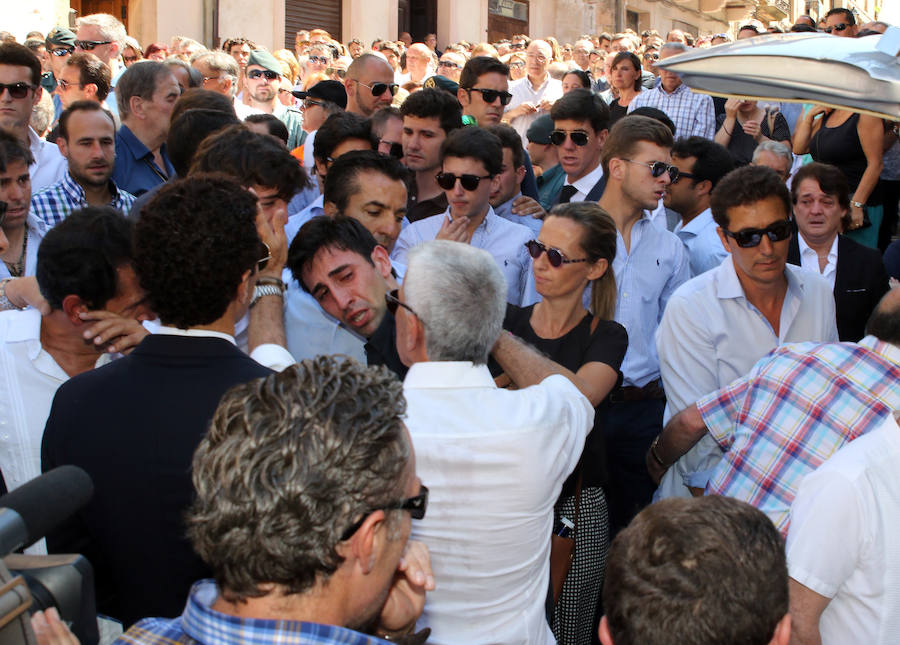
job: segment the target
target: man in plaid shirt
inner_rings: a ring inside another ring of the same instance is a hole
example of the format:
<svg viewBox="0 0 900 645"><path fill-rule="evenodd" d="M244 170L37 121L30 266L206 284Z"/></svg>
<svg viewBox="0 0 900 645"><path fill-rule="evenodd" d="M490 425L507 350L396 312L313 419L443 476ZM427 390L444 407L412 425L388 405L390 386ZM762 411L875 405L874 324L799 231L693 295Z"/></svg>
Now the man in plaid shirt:
<svg viewBox="0 0 900 645"><path fill-rule="evenodd" d="M89 206L111 206L127 215L135 199L133 195L118 188L112 179L115 160L115 122L111 114L96 101L84 100L72 103L60 116L57 144L61 153L68 160L68 170L62 179L33 195L31 205L32 213L49 229L65 219L71 212Z"/></svg>
<svg viewBox="0 0 900 645"><path fill-rule="evenodd" d="M900 407L900 288L887 293L869 319L866 337L858 343L803 343L779 347L756 364L748 375L704 397L672 418L651 446L647 456L648 469L656 479L708 431L725 453L706 489L706 493L734 497L750 503L766 513L783 535L788 532L790 508L802 479L846 443L879 426L892 411Z"/></svg>

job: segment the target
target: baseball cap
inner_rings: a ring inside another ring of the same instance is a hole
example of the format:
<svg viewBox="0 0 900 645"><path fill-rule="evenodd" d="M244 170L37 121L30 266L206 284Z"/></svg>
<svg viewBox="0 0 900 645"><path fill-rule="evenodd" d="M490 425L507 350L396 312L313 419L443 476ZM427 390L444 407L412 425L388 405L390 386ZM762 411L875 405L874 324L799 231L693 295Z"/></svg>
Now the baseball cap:
<svg viewBox="0 0 900 645"><path fill-rule="evenodd" d="M554 128L554 124L553 120L549 114L545 114L538 117L528 128L526 132L526 137L530 142L547 145L550 144L550 136Z"/></svg>
<svg viewBox="0 0 900 645"><path fill-rule="evenodd" d="M308 97L321 99L336 104L343 109L346 109L347 101L347 95L343 84L337 81L331 80L324 80L315 84L306 91L300 91L292 90L292 95L300 99L304 99Z"/></svg>

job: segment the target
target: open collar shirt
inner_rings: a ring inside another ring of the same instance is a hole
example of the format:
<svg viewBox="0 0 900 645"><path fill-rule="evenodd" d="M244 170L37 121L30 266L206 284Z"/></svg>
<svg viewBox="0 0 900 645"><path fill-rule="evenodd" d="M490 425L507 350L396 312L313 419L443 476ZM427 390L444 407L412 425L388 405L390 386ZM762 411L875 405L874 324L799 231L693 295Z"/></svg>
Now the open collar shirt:
<svg viewBox="0 0 900 645"><path fill-rule="evenodd" d="M40 138L34 130L29 126L28 130L29 148L35 161L29 167L32 191L38 191L59 181L67 172L68 166L67 161L59 151L57 145Z"/></svg>
<svg viewBox="0 0 900 645"><path fill-rule="evenodd" d="M520 79L509 83L509 91L512 96L511 101L504 111L508 111L526 102L539 107L541 102L545 100L553 103L563 95L561 81L553 78L547 72L545 81L538 87L533 87L527 75ZM519 134L523 143L523 147L527 147L527 138L526 134L529 126L544 112L540 109L532 113L523 115L510 120L510 124Z"/></svg>
<svg viewBox="0 0 900 645"><path fill-rule="evenodd" d="M707 493L734 497L763 510L784 535L788 531L790 509L803 478L817 468L843 445L879 426L893 410L900 410L900 348L868 335L858 343L798 344L781 346L757 363L747 376L698 400L697 405L707 429L725 453L707 487Z"/></svg>
<svg viewBox="0 0 900 645"><path fill-rule="evenodd" d="M723 245L717 233L717 225L713 219L711 209L707 208L685 225L679 220L673 232L681 239L687 250L693 276L697 276L720 265L728 254Z"/></svg>
<svg viewBox="0 0 900 645"><path fill-rule="evenodd" d="M797 237L800 256L800 266L805 270L821 275L829 284L833 291L835 281L838 256L838 242L839 236L836 234L827 256L827 263L823 270L820 270L818 255L816 251L810 247L805 241L802 234L798 232Z"/></svg>
<svg viewBox="0 0 900 645"><path fill-rule="evenodd" d="M33 195L31 205L31 211L48 229L63 221L71 212L89 206L84 190L81 185L76 182L70 173L66 172L64 177L58 182ZM112 198L108 205L124 214L129 213L136 198L129 193L118 188L114 181L110 180L109 187Z"/></svg>
<svg viewBox="0 0 900 645"><path fill-rule="evenodd" d="M652 107L660 109L672 120L676 127L676 133L679 138L686 138L692 136L699 136L712 140L715 133L715 114L712 98L707 95L695 93L686 85L682 83L671 93L666 92L661 83L652 89L640 93L629 103L628 114L639 107Z"/></svg>
<svg viewBox="0 0 900 645"><path fill-rule="evenodd" d="M746 375L756 362L777 346L799 342L838 342L834 300L827 282L793 265L786 265L784 273L787 281L787 289L779 318L779 330L777 334L767 319L746 297L734 267L733 259L729 254L720 266L685 283L670 298L656 336L661 372L667 399L664 421L704 396ZM687 486L704 489L723 452L709 433L667 471L659 487L659 497L690 496Z"/></svg>
<svg viewBox="0 0 900 645"><path fill-rule="evenodd" d="M24 276L34 276L36 272L37 256L38 249L46 230L44 224L35 217L30 211L26 219L26 226L28 238L25 249L25 257ZM11 277L9 270L5 263L0 263L0 279Z"/></svg>
<svg viewBox="0 0 900 645"><path fill-rule="evenodd" d="M153 153L124 123L118 130L115 143L116 153L114 170L112 178L116 185L134 195L139 196L154 187L163 184L176 173L169 159L165 142L159 150L165 166L164 170L159 168L155 161Z"/></svg>
<svg viewBox="0 0 900 645"><path fill-rule="evenodd" d="M487 366L464 362L422 362L413 364L403 382L408 414L405 421L416 449L417 473L430 491L426 518L413 522L411 538L425 543L429 547L437 588L429 593L418 628L431 627L433 643L523 643L545 645L556 643L544 615L549 579L549 555L554 506L565 479L577 464L594 417L594 408L568 379L556 374L533 386L518 390L497 388Z"/></svg>

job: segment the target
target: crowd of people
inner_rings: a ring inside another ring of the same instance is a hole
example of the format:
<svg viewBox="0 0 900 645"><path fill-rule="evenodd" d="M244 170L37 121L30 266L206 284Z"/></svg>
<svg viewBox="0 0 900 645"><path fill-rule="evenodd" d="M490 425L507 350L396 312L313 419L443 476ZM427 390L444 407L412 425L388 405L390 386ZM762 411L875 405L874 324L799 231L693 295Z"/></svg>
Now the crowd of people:
<svg viewBox="0 0 900 645"><path fill-rule="evenodd" d="M898 537L900 533L900 288L900 241L895 241L900 190L900 144L896 121L820 106L700 95L656 62L689 50L731 42L726 33L699 38L682 31L585 35L572 44L517 35L494 43L411 41L338 42L322 29L297 32L295 48L274 50L236 36L213 50L186 36L142 47L111 14L93 14L19 42L0 32L0 469L5 493L61 465L77 465L91 475L94 497L26 552L84 554L93 566L103 642L135 643L604 643L895 643L900 636ZM819 24L804 15L789 31L876 38L888 25L858 25L848 9L832 9ZM40 643L62 645L76 640L53 610L32 619ZM736 36L763 39L780 30L750 22Z"/></svg>

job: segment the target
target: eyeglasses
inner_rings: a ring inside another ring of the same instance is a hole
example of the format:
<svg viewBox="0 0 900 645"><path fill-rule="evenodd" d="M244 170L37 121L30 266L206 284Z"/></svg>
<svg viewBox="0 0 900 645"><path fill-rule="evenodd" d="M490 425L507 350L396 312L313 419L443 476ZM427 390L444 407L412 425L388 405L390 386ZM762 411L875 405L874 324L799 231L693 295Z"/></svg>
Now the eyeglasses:
<svg viewBox="0 0 900 645"><path fill-rule="evenodd" d="M388 83L377 82L370 86L360 81L355 81L359 84L369 89L373 97L380 97L386 90L390 91L391 96L395 96L399 87L396 83L386 84Z"/></svg>
<svg viewBox="0 0 900 645"><path fill-rule="evenodd" d="M74 50L74 47L68 48L70 47L62 47L58 48L49 50L51 54L58 57L67 56L72 54Z"/></svg>
<svg viewBox="0 0 900 645"><path fill-rule="evenodd" d="M852 25L845 23L840 23L833 26L824 27L823 31L830 34L834 31L841 32L849 28Z"/></svg>
<svg viewBox="0 0 900 645"><path fill-rule="evenodd" d="M217 76L215 77L211 77L205 76L203 77L202 78L202 83L205 83L209 81L216 81L220 79L222 77Z"/></svg>
<svg viewBox="0 0 900 645"><path fill-rule="evenodd" d="M72 87L83 87L84 84L80 83L74 83L67 81L61 78L57 79L57 83L60 88L65 91Z"/></svg>
<svg viewBox="0 0 900 645"><path fill-rule="evenodd" d="M261 77L265 77L266 80L273 81L277 79L281 75L276 72L269 70L254 69L247 72L247 77L250 79L258 79Z"/></svg>
<svg viewBox="0 0 900 645"><path fill-rule="evenodd" d="M317 106L322 107L324 103L308 98L303 101L302 106L305 110L306 109Z"/></svg>
<svg viewBox="0 0 900 645"><path fill-rule="evenodd" d="M671 180L671 183L674 184L681 180L683 178L691 179L695 180L697 179L697 175L690 173L679 171L677 177L677 178Z"/></svg>
<svg viewBox="0 0 900 645"><path fill-rule="evenodd" d="M476 88L470 88L466 91L470 93L473 91L480 93L484 102L490 104L495 102L499 97L501 105L505 106L510 103L512 96L509 92L490 89Z"/></svg>
<svg viewBox="0 0 900 645"><path fill-rule="evenodd" d="M440 60L437 67L444 67L454 69L458 69L462 66L454 62L450 61L446 61Z"/></svg>
<svg viewBox="0 0 900 645"><path fill-rule="evenodd" d="M267 267L268 262L271 258L270 247L264 242L260 242L260 249L259 251L262 256L257 262L257 270L262 271Z"/></svg>
<svg viewBox="0 0 900 645"><path fill-rule="evenodd" d="M0 97L2 97L4 90L8 90L12 99L22 99L27 97L29 90L34 90L37 86L22 82L16 82L18 83L6 84L0 83Z"/></svg>
<svg viewBox="0 0 900 645"><path fill-rule="evenodd" d="M622 159L625 161L650 168L652 178L660 178L664 173L668 172L671 182L675 182L679 179L680 172L678 168L661 161L651 163L638 161L629 159Z"/></svg>
<svg viewBox="0 0 900 645"><path fill-rule="evenodd" d="M455 186L457 178L463 189L470 192L477 189L481 180L491 178L491 175L481 176L470 174L456 175L452 173L441 172L436 175L436 180L439 186L445 190L452 190Z"/></svg>
<svg viewBox="0 0 900 645"><path fill-rule="evenodd" d="M402 307L417 317L421 319L413 309L399 299L399 289L395 289L385 293L385 300L388 310L392 316L396 316L398 307Z"/></svg>
<svg viewBox="0 0 900 645"><path fill-rule="evenodd" d="M518 50L525 49L525 44L523 43L511 43L510 45L510 49L513 50Z"/></svg>
<svg viewBox="0 0 900 645"><path fill-rule="evenodd" d="M541 64L546 63L548 59L542 55L538 55L531 53L527 53L526 56L527 59L534 60Z"/></svg>
<svg viewBox="0 0 900 645"><path fill-rule="evenodd" d="M531 240L524 245L533 259L538 259L542 253L546 253L548 262L552 267L557 268L565 264L587 262L588 258L576 259L568 259L563 252L558 249L547 246L536 240Z"/></svg>
<svg viewBox="0 0 900 645"><path fill-rule="evenodd" d="M659 54L655 52L649 52L644 54L643 58L645 59L658 60L659 58Z"/></svg>
<svg viewBox="0 0 900 645"><path fill-rule="evenodd" d="M308 59L309 62L314 63L327 64L331 60L325 56L309 56Z"/></svg>
<svg viewBox="0 0 900 645"><path fill-rule="evenodd" d="M340 539L341 542L347 540L357 532L369 515L377 510L406 510L410 512L411 518L419 520L424 518L426 512L429 492L427 486L421 485L419 495L384 506L379 509L375 509L365 512L360 519L345 530Z"/></svg>
<svg viewBox="0 0 900 645"><path fill-rule="evenodd" d="M335 74L341 79L345 78L346 70L337 68L328 67L325 71L327 75L331 75Z"/></svg>
<svg viewBox="0 0 900 645"><path fill-rule="evenodd" d="M74 43L75 47L81 49L85 51L92 51L98 46L111 44L113 41L102 41L80 40L76 40Z"/></svg>
<svg viewBox="0 0 900 645"><path fill-rule="evenodd" d="M569 132L560 130L555 130L551 132L549 139L551 144L555 146L563 145L567 137L577 146L581 147L586 146L589 140L589 136L586 132L578 131Z"/></svg>
<svg viewBox="0 0 900 645"><path fill-rule="evenodd" d="M726 235L733 238L739 247L744 248L750 248L758 246L761 242L764 235L772 242L779 242L788 239L792 233L792 228L790 222L786 220L781 220L772 224L765 228L761 229L744 229L740 231L733 232L723 228Z"/></svg>
<svg viewBox="0 0 900 645"><path fill-rule="evenodd" d="M516 61L514 62L510 62L509 65L510 68L523 68L525 65L525 63L521 61Z"/></svg>

